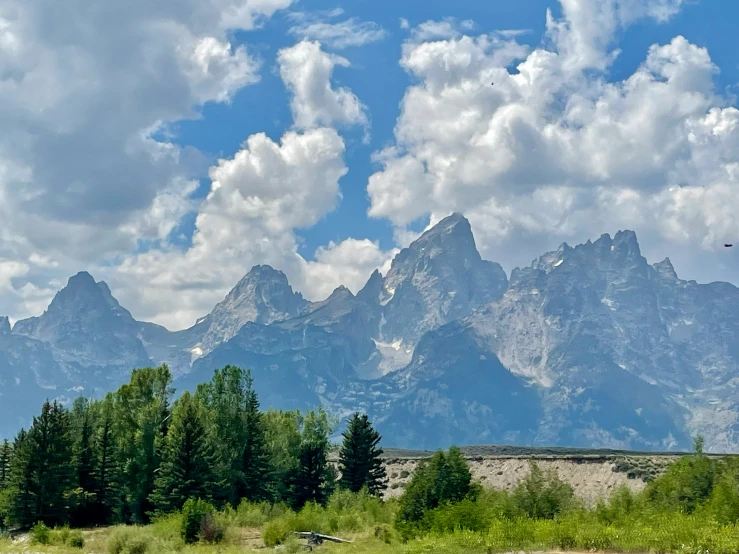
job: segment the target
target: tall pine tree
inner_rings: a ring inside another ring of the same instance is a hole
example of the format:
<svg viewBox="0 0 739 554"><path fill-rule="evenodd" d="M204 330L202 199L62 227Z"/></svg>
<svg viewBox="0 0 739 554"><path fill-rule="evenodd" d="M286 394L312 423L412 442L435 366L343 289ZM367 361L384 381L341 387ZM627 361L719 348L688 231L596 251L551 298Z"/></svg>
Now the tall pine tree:
<svg viewBox="0 0 739 554"><path fill-rule="evenodd" d="M211 382L202 384L198 388L196 396L207 409L209 433L218 454L216 470L218 480L223 486L219 487L218 499L236 506L245 498L251 501L259 501L268 499L269 482L272 473L266 448L265 431L257 395L253 387L253 380L249 371L230 365L215 371Z"/></svg>
<svg viewBox="0 0 739 554"><path fill-rule="evenodd" d="M93 409L88 399L78 398L74 403L72 411L72 426L75 437L74 454L76 481L76 488L74 492L75 507L72 516L72 523L77 526L81 526L93 523L99 513L97 503L97 483L95 477L95 465L96 467L94 436L94 418Z"/></svg>
<svg viewBox="0 0 739 554"><path fill-rule="evenodd" d="M97 452L95 458L95 470L94 475L96 487L96 501L97 523L112 523L119 508L120 490L118 486L119 470L114 430L114 408L112 395L108 395L100 405L100 414L95 443Z"/></svg>
<svg viewBox="0 0 739 554"><path fill-rule="evenodd" d="M292 473L290 480L290 503L295 510L300 510L307 502L313 502L324 505L328 497L332 484L330 480L330 473L327 460L327 450L326 445L316 441L311 440L304 442L301 446L298 465Z"/></svg>
<svg viewBox="0 0 739 554"><path fill-rule="evenodd" d="M26 526L41 520L49 526L66 522L69 515L68 505L66 500L74 485L72 440L70 434L70 425L68 413L56 401L52 404L47 402L43 405L41 414L34 418L32 427L26 435L20 439L12 470L12 494L11 501L13 505L10 516L15 523Z"/></svg>
<svg viewBox="0 0 739 554"><path fill-rule="evenodd" d="M214 456L206 435L205 416L202 405L186 391L176 403L172 412L172 420L165 442L162 462L150 500L157 512L165 513L180 510L189 498L210 500L215 486L215 477L213 469Z"/></svg>
<svg viewBox="0 0 739 554"><path fill-rule="evenodd" d="M383 450L377 447L381 439L380 435L372 426L366 414L362 415L355 413L350 420L347 428L343 435L344 441L340 451L339 464L341 475L339 486L357 493L365 486L371 495L380 495L387 487L386 471L381 459Z"/></svg>
<svg viewBox="0 0 739 554"><path fill-rule="evenodd" d="M243 445L236 474L236 498L240 501L243 497L253 502L268 500L272 473L266 445L265 431L262 414L259 410L259 404L256 392L250 387L247 393L244 417L244 432Z"/></svg>
<svg viewBox="0 0 739 554"><path fill-rule="evenodd" d="M31 457L31 450L28 433L22 428L15 438L13 444L13 455L11 462L8 484L9 509L6 516L11 524L23 526L30 524L34 516L34 504L32 474L30 461Z"/></svg>
<svg viewBox="0 0 739 554"><path fill-rule="evenodd" d="M122 478L122 517L125 522L146 523L154 507L151 503L151 494L154 488L155 472L160 463L163 435L171 418L167 417L169 402L173 391L171 387L172 377L167 365L154 368L147 368L134 370L129 384L122 386L116 394L115 434L121 447L119 453L119 463L124 470Z"/></svg>
<svg viewBox="0 0 739 554"><path fill-rule="evenodd" d="M0 447L0 492L7 488L10 477L10 467L12 452L12 446L6 438Z"/></svg>

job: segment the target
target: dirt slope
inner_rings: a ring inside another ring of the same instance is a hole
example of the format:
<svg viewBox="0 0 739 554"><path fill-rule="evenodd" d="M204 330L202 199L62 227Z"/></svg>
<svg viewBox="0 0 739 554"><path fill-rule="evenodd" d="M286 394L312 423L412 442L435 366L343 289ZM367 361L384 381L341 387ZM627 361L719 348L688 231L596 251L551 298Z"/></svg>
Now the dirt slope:
<svg viewBox="0 0 739 554"><path fill-rule="evenodd" d="M663 472L667 465L676 458L668 456L608 457L596 456L592 457L574 456L538 457L534 459L542 470L555 469L561 479L573 486L576 495L584 500L587 505L593 506L599 498L607 498L612 491L621 485L625 485L634 491L641 491L646 485L644 478L655 477ZM485 487L511 491L529 474L531 457L519 456L477 456L468 458L473 478L480 479ZM390 497L399 496L421 458L387 458L386 468L389 479L389 485L386 496Z"/></svg>

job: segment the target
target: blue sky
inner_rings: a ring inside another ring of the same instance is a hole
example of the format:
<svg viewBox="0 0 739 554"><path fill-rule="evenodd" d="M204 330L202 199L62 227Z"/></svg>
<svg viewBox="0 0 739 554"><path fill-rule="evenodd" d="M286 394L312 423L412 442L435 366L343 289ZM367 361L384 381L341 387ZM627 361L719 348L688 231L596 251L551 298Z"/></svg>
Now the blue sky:
<svg viewBox="0 0 739 554"><path fill-rule="evenodd" d="M10 11L0 10L0 127L0 216L6 224L0 232L0 312L16 319L41 312L70 275L84 268L109 282L115 295L138 317L181 329L206 313L253 264L268 263L286 272L293 286L312 299L322 299L341 283L356 291L375 268L386 269L393 255L428 225L456 210L469 217L481 254L510 270L565 242L578 243L626 228L636 230L644 254L651 263L670 256L681 278L734 281L739 262L718 245L739 240L739 111L735 109L739 67L734 39L739 5L719 0L356 1L344 4L319 0L183 0L155 10L146 2L135 3L124 13L107 3L101 10L90 0L77 0L66 10L58 3L5 0Z"/></svg>

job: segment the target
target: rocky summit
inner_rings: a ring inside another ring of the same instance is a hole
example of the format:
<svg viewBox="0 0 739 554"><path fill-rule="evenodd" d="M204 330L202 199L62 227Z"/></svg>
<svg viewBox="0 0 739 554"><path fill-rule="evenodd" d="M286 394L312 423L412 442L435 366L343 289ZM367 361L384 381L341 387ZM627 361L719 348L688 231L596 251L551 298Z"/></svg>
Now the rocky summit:
<svg viewBox="0 0 739 554"><path fill-rule="evenodd" d="M72 277L44 314L11 325L0 316L0 435L9 436L28 422L45 397L69 401L76 395L110 391L125 381L131 368L167 362L173 370L178 390L190 389L211 377L213 369L232 363L252 370L263 407L306 409L320 405L341 418L359 409L370 413L389 445L408 448L438 448L453 444L497 443L672 450L689 448L692 436L702 434L710 451L739 451L739 289L728 283L701 284L680 279L668 259L651 265L642 255L635 233L623 230L574 247L564 244L507 276L499 264L481 259L468 221L458 213L437 223L396 256L386 276L374 271L357 295L340 286L325 300L311 303L294 291L283 273L268 266L255 266L212 311L189 329L175 332L137 320L114 299L107 285L84 272Z"/></svg>

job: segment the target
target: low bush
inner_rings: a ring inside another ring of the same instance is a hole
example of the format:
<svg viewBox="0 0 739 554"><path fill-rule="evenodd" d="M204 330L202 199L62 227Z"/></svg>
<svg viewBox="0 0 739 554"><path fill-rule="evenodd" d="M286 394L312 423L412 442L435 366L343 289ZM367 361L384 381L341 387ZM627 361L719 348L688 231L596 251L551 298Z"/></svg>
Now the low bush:
<svg viewBox="0 0 739 554"><path fill-rule="evenodd" d="M51 540L51 531L43 522L39 522L31 528L30 533L30 538L33 543L42 545L46 545L50 544Z"/></svg>
<svg viewBox="0 0 739 554"><path fill-rule="evenodd" d="M185 502L182 512L181 534L185 542L189 544L197 542L199 540L202 523L204 518L215 513L215 508L209 503L200 499L190 499Z"/></svg>
<svg viewBox="0 0 739 554"><path fill-rule="evenodd" d="M144 528L138 527L122 527L114 528L109 537L107 543L107 550L108 554L146 554L149 550L153 538Z"/></svg>
<svg viewBox="0 0 739 554"><path fill-rule="evenodd" d="M68 538L66 544L70 546L70 547L82 549L84 546L85 542L81 532L77 530L70 533Z"/></svg>
<svg viewBox="0 0 739 554"><path fill-rule="evenodd" d="M199 535L200 540L209 544L215 544L223 542L226 532L226 527L223 522L219 520L215 514L209 513L204 515L201 521Z"/></svg>

